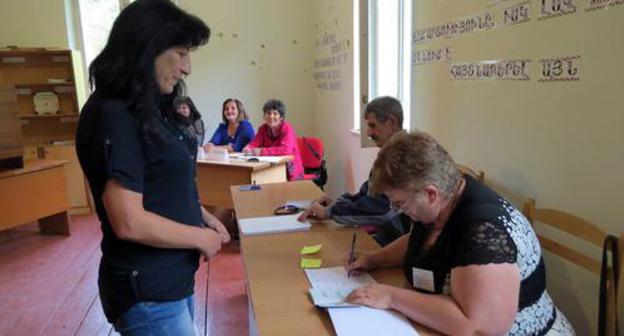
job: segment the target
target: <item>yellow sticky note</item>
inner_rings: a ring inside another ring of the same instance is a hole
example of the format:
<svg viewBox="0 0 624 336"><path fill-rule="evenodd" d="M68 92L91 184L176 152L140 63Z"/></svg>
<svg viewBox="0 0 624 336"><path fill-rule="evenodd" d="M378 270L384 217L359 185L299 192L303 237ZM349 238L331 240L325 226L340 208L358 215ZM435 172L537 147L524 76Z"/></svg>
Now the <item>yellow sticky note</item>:
<svg viewBox="0 0 624 336"><path fill-rule="evenodd" d="M320 259L314 259L306 258L302 258L300 264L301 268L320 268L322 264L322 260Z"/></svg>
<svg viewBox="0 0 624 336"><path fill-rule="evenodd" d="M320 251L322 247L322 244L318 244L318 245L309 246L305 246L302 248L300 253L303 255L316 253Z"/></svg>

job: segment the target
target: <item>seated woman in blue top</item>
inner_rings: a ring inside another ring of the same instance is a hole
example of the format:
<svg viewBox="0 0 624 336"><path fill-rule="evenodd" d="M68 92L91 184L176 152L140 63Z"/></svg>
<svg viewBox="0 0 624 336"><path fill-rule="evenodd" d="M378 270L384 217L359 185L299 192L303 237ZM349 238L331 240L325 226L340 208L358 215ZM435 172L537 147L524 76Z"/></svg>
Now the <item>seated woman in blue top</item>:
<svg viewBox="0 0 624 336"><path fill-rule="evenodd" d="M249 121L242 103L238 99L230 98L223 101L222 114L223 123L220 124L209 142L203 147L207 153L216 147L224 148L231 152L239 152L254 138L255 134L253 127Z"/></svg>

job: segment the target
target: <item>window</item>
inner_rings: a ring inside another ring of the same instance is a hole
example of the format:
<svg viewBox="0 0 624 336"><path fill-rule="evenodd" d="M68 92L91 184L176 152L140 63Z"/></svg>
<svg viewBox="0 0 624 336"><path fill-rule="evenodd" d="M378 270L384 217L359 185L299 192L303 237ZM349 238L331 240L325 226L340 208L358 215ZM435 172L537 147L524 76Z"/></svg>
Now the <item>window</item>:
<svg viewBox="0 0 624 336"><path fill-rule="evenodd" d="M72 22L70 32L71 48L76 48L82 51L83 63L85 73L88 73L88 68L92 61L102 50L107 42L110 31L115 20L123 8L136 0L65 0L70 2L67 7L71 9ZM73 22L80 22L77 26Z"/></svg>
<svg viewBox="0 0 624 336"><path fill-rule="evenodd" d="M121 0L79 0L78 5L82 38L84 63L87 68L95 57L101 52L107 41L113 22L120 12L122 4Z"/></svg>
<svg viewBox="0 0 624 336"><path fill-rule="evenodd" d="M395 97L401 101L405 113L403 127L409 130L410 120L410 91L411 15L412 11L411 0L354 0L354 17L359 19L354 20L354 50L360 50L359 62L354 61L354 79L355 95L354 129L361 129L361 112L365 103L377 97L389 95Z"/></svg>

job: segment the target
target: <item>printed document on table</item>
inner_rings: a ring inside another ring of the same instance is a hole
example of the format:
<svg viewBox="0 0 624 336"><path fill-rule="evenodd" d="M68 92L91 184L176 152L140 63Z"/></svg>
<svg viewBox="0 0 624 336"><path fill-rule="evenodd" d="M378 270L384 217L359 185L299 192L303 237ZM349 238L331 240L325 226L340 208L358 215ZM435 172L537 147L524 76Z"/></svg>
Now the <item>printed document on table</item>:
<svg viewBox="0 0 624 336"><path fill-rule="evenodd" d="M292 215L273 216L265 217L249 218L239 219L239 226L240 230L243 235L255 235L286 232L301 231L309 230L312 225L308 222L300 222L296 219L300 214L294 214Z"/></svg>
<svg viewBox="0 0 624 336"><path fill-rule="evenodd" d="M330 316L337 335L342 336L346 336L407 335L413 336L418 334L405 317L397 311L377 309L366 307L361 307L357 308L328 308L328 312ZM313 288L334 291L338 293L346 291L351 291L362 286L377 283L368 273L363 273L356 276L348 277L344 267L331 267L333 268L309 269L305 270L308 279Z"/></svg>
<svg viewBox="0 0 624 336"><path fill-rule="evenodd" d="M377 282L367 273L363 273L356 276L348 277L345 268L340 266L341 267L336 267L316 269L308 269L305 271L309 281L313 288L340 288L353 290L367 284L374 284Z"/></svg>

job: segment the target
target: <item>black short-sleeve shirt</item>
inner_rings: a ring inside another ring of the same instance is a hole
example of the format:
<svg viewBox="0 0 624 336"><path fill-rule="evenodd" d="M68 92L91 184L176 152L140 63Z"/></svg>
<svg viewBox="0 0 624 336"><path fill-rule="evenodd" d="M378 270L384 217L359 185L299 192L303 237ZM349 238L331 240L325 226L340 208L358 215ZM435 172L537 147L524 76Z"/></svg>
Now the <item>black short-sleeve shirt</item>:
<svg viewBox="0 0 624 336"><path fill-rule="evenodd" d="M545 270L538 239L529 222L514 206L491 189L468 175L464 175L466 185L448 221L434 244L429 247L423 247L431 226L419 222L413 223L403 264L404 275L414 289L422 292L451 295L451 273L454 268L463 266L508 263L517 265L521 276L518 307L516 319L508 335L542 335L549 331L556 319L555 308L546 291ZM413 276L415 270L421 274L430 272L433 278L433 289L415 287Z"/></svg>
<svg viewBox="0 0 624 336"><path fill-rule="evenodd" d="M112 178L129 190L142 194L144 209L184 225L202 226L202 219L195 179L196 155L197 145L196 140L157 112L156 126L165 139L164 144L156 141L148 141L139 122L123 101L103 98L96 92L89 99L82 110L77 130L76 147L79 160L90 186L103 233L101 246L103 254L99 274L99 284L101 297L106 316L112 323L134 303L140 301L168 301L181 299L193 293L194 277L198 265L199 253L194 249L162 249L119 239L113 231L102 201L102 195L107 181Z"/></svg>

